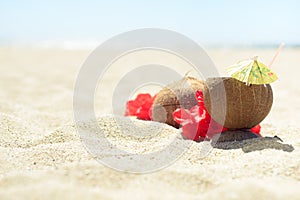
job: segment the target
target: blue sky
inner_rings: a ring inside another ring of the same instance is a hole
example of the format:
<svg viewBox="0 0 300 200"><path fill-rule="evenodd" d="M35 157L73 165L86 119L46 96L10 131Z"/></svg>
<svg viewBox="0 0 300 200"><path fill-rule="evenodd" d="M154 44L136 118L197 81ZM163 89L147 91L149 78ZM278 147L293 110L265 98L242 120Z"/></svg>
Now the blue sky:
<svg viewBox="0 0 300 200"><path fill-rule="evenodd" d="M134 29L150 27L168 29L179 32L198 42L206 44L276 44L282 42L289 44L300 44L300 1L295 0L275 1L261 1L255 0L247 1L230 0L224 1L211 0L213 1L189 0L138 0L118 1L114 0L100 1L61 1L57 0L43 1L0 0L0 42L27 43L45 41L88 41L92 40L103 41L117 34Z"/></svg>

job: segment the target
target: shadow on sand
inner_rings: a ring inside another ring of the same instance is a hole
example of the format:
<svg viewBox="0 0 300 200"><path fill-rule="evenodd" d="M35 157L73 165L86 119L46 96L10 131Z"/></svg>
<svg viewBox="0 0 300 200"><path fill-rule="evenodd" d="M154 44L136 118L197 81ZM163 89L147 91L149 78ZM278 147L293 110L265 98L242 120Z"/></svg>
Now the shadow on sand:
<svg viewBox="0 0 300 200"><path fill-rule="evenodd" d="M228 131L224 133L221 134L219 138L215 137L219 140L215 143L214 148L215 148L227 150L234 149L238 149L242 148L243 152L248 153L253 151L257 151L267 149L273 149L280 150L288 152L292 152L294 149L293 145L288 144L284 144L282 140L278 137L277 136L271 137L260 137L248 130L240 130L238 131Z"/></svg>

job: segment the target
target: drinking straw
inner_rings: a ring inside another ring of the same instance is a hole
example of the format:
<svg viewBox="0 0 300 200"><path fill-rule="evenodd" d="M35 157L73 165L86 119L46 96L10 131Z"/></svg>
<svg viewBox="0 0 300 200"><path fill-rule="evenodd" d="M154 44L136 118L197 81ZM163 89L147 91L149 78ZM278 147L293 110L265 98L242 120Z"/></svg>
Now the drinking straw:
<svg viewBox="0 0 300 200"><path fill-rule="evenodd" d="M275 53L272 59L268 65L268 67L272 67L270 66L272 65L279 54L284 46L284 43L281 43L279 47Z"/></svg>

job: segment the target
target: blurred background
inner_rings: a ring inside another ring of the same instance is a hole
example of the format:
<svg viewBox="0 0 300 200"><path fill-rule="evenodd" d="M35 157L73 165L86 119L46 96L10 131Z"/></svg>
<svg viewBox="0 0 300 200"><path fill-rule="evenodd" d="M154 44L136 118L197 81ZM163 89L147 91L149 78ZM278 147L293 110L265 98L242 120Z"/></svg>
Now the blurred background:
<svg viewBox="0 0 300 200"><path fill-rule="evenodd" d="M183 34L203 45L220 47L233 46L255 46L266 47L278 44L283 41L288 46L297 46L300 42L299 10L300 4L298 0L276 1L270 1L248 0L242 1L226 0L214 1L192 0L187 2L178 0L157 0L149 1L143 0L121 1L98 1L94 0L86 1L61 1L57 0L47 1L36 1L32 0L24 1L14 0L10 1L0 1L0 45L36 45L49 47L58 46L68 48L94 47L113 36L126 31L141 28L158 28L169 29Z"/></svg>

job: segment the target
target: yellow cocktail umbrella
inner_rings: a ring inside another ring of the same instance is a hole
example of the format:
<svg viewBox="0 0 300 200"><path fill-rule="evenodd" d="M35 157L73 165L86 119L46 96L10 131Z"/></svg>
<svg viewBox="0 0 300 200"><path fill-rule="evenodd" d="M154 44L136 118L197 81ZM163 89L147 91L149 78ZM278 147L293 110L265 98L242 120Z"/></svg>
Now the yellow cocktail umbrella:
<svg viewBox="0 0 300 200"><path fill-rule="evenodd" d="M241 61L228 67L227 70L228 74L232 77L242 82L246 83L246 85L255 84L269 84L277 80L278 78L276 74L269 68L272 64L277 56L281 50L283 46L283 44L280 45L280 46L268 67L257 59L259 57L255 56L252 58L247 60Z"/></svg>

